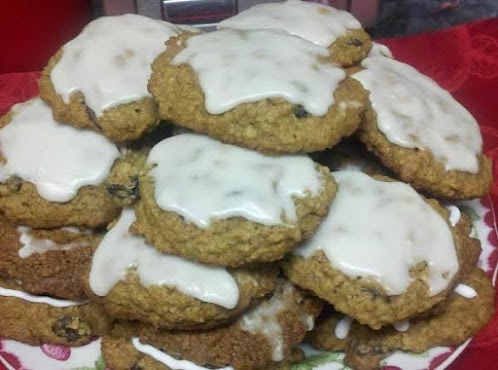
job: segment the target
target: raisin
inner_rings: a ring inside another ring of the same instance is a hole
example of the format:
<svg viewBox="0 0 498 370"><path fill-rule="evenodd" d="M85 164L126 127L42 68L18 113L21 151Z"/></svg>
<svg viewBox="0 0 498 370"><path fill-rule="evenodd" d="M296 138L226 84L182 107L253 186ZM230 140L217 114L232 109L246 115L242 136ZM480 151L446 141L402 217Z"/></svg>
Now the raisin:
<svg viewBox="0 0 498 370"><path fill-rule="evenodd" d="M121 200L128 200L132 202L139 200L140 196L138 176L130 176L130 183L125 185L123 184L110 184L105 188L110 196L117 198Z"/></svg>
<svg viewBox="0 0 498 370"><path fill-rule="evenodd" d="M355 47L359 47L363 46L363 42L361 40L357 39L352 39L348 41L348 45L355 46Z"/></svg>
<svg viewBox="0 0 498 370"><path fill-rule="evenodd" d="M300 105L294 109L293 114L299 119L306 118L310 114Z"/></svg>
<svg viewBox="0 0 498 370"><path fill-rule="evenodd" d="M84 322L78 317L70 315L65 315L56 321L52 327L53 332L58 336L64 339L69 342L74 342L83 339L89 338L91 334L91 329L88 323Z"/></svg>

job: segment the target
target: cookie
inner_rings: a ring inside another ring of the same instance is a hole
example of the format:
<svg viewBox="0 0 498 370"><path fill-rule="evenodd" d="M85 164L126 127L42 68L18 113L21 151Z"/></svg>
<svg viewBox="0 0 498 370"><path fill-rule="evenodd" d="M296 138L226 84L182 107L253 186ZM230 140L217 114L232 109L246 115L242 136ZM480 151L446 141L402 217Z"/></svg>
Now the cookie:
<svg viewBox="0 0 498 370"><path fill-rule="evenodd" d="M221 22L217 25L218 29L228 28L241 29L280 29L303 38L318 45L328 48L332 61L344 67L352 66L366 57L372 46L370 36L362 29L359 21L351 13L320 4L301 1L288 0L282 3L268 3L255 6Z"/></svg>
<svg viewBox="0 0 498 370"><path fill-rule="evenodd" d="M321 302L284 282L277 290L273 297L266 300L240 318L237 322L207 331L171 331L155 331L148 327L128 326L116 327L111 334L103 339L103 353L105 358L112 360L107 363L111 366L116 365L117 369L125 368L137 362L148 361L144 354L154 355L156 361L162 358L167 365L176 362L168 353L201 366L216 368L230 366L234 369L274 369L282 361L288 365L289 360L293 359L292 350L303 338L305 334L311 327L315 318L321 310ZM116 357L116 344L127 343L127 356ZM130 347L130 337L134 337Z"/></svg>
<svg viewBox="0 0 498 370"><path fill-rule="evenodd" d="M491 161L482 154L482 139L478 124L469 112L433 81L410 66L392 59L380 56L366 58L362 63L363 70L352 75L370 92L371 105L367 110L358 133L359 137L376 156L403 181L411 184L417 189L448 200L468 199L480 197L488 192L492 182Z"/></svg>
<svg viewBox="0 0 498 370"><path fill-rule="evenodd" d="M495 292L490 280L482 270L476 268L470 273L444 303L444 310L437 315L412 320L392 326L386 327L378 331L372 330L355 322L351 324L351 320L343 318L336 314L325 317L319 320L315 329L310 334L308 338L313 345L319 349L331 351L346 351L345 363L352 368L361 370L378 369L380 361L394 351L400 351L422 353L433 347L459 345L479 331L492 318ZM351 326L348 331L346 326Z"/></svg>
<svg viewBox="0 0 498 370"><path fill-rule="evenodd" d="M19 287L28 293L38 295L47 295L64 299L75 300L82 300L87 299L83 286L83 277L90 263L93 251L100 241L100 235L89 230L82 230L75 228L47 229L32 229L27 227L17 226L8 221L5 217L0 216L0 276L16 280Z"/></svg>
<svg viewBox="0 0 498 370"><path fill-rule="evenodd" d="M11 339L34 345L47 343L74 346L79 346L90 342L94 337L106 334L111 327L111 321L99 304L86 301L71 301L31 295L19 290L15 283L11 281L0 279L0 312L2 312L2 320L0 320L0 337Z"/></svg>
<svg viewBox="0 0 498 370"><path fill-rule="evenodd" d="M34 227L48 228L68 226L97 227L104 226L119 215L120 208L107 193L104 183L116 161L121 156L117 147L104 137L94 132L81 130L60 124L53 120L50 108L38 97L27 102L15 105L8 114L0 118L0 211L14 223Z"/></svg>
<svg viewBox="0 0 498 370"><path fill-rule="evenodd" d="M170 253L201 262L234 267L255 263L274 261L280 259L303 239L311 236L327 212L329 204L335 192L335 184L327 169L316 164L305 155L272 157L242 148L222 143L208 137L197 134L181 134L163 141L152 149L147 162L153 169L140 180L141 199L136 206L137 219L132 230L142 235L161 252Z"/></svg>
<svg viewBox="0 0 498 370"><path fill-rule="evenodd" d="M205 34L184 33L167 41L167 50L156 58L152 66L153 73L149 82L149 89L159 104L159 116L195 131L205 133L226 142L270 153L293 152L312 152L331 147L343 138L352 134L358 127L367 97L359 83L347 76L345 71L326 60L330 55L327 49L295 36L276 30L244 30L225 29Z"/></svg>
<svg viewBox="0 0 498 370"><path fill-rule="evenodd" d="M283 263L284 271L291 281L304 288L309 289L332 304L337 310L374 329L423 313L445 299L464 274L474 266L480 253L480 242L470 237L471 221L454 206L449 213L434 200L424 199L407 184L381 179L374 179L359 171L340 171L334 173L339 189L328 216L320 226L316 234L297 249Z"/></svg>
<svg viewBox="0 0 498 370"><path fill-rule="evenodd" d="M274 266L263 266L251 269L228 270L222 267L209 266L185 260L179 257L158 252L153 246L147 244L142 237L130 234L129 228L136 218L133 209L125 209L120 218L103 238L93 257L88 279L88 292L102 303L111 316L122 319L142 321L156 327L171 329L184 329L198 327L211 327L235 318L256 301L272 291L274 287L277 270Z"/></svg>
<svg viewBox="0 0 498 370"><path fill-rule="evenodd" d="M157 106L147 90L147 82L151 73L150 65L155 57L164 50L164 42L170 37L180 33L181 29L170 23L132 14L99 18L87 25L80 35L62 47L50 60L43 72L39 84L41 97L52 106L55 118L60 121L77 127L94 130L103 134L112 140L120 143L136 139L158 124Z"/></svg>

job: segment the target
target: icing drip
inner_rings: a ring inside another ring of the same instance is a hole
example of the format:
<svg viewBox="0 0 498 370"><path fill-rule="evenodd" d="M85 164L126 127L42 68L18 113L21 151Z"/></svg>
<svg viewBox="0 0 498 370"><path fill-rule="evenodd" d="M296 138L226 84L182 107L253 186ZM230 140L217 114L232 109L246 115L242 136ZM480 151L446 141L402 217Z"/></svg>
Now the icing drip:
<svg viewBox="0 0 498 370"><path fill-rule="evenodd" d="M349 29L356 29L361 28L360 22L351 14L345 11L338 10L329 6L314 3L292 0L281 3L270 3L257 5L219 23L217 28L256 29L281 29L310 41L321 46L327 47L334 43L338 37L345 35Z"/></svg>
<svg viewBox="0 0 498 370"><path fill-rule="evenodd" d="M447 205L445 208L450 212L450 216L449 219L450 223L454 228L459 221L461 217L461 213L459 208L457 206L453 205Z"/></svg>
<svg viewBox="0 0 498 370"><path fill-rule="evenodd" d="M393 323L393 327L394 327L396 331L401 332L405 332L410 328L410 324L409 320L403 320L401 321L400 321Z"/></svg>
<svg viewBox="0 0 498 370"><path fill-rule="evenodd" d="M283 335L283 329L278 319L278 314L283 311L295 305L292 295L294 291L293 287L290 283L286 283L283 287L283 292L274 294L272 298L260 304L242 316L238 322L242 330L255 334L263 334L271 344L273 348L272 359L277 362L283 360L284 356L284 349L285 343ZM299 312L303 324L310 330L314 327L314 318L296 307Z"/></svg>
<svg viewBox="0 0 498 370"><path fill-rule="evenodd" d="M45 239L37 239L33 238L30 234L31 228L22 226L18 226L17 230L20 235L19 241L23 246L19 249L18 254L20 258L27 258L34 254L42 254L47 252L56 250L61 251L65 251L80 247L86 246L89 244L82 242L63 244L58 244L51 240Z"/></svg>
<svg viewBox="0 0 498 370"><path fill-rule="evenodd" d="M138 337L132 338L132 343L136 350L147 355L151 357L155 360L163 364L172 370L211 370L214 368L210 367L208 368L197 365L195 363L185 360L179 360L152 346L148 344L142 344ZM219 368L216 370L234 370L232 366L228 366L223 368Z"/></svg>
<svg viewBox="0 0 498 370"><path fill-rule="evenodd" d="M37 296L26 293L21 291L4 288L0 286L0 296L18 298L32 303L36 303L45 304L55 307L62 308L66 307L79 306L88 303L88 301L78 302L68 300L56 299L50 297L44 296Z"/></svg>
<svg viewBox="0 0 498 370"><path fill-rule="evenodd" d="M234 278L222 267L213 266L192 262L176 256L161 253L152 246L147 244L141 236L131 234L128 230L136 219L133 209L124 209L119 220L108 232L100 244L93 257L89 280L90 287L96 295L105 296L120 280L124 279L130 270L137 274L143 286L160 285L173 287L185 294L203 301L219 305L229 309L236 307L239 297L239 290Z"/></svg>
<svg viewBox="0 0 498 370"><path fill-rule="evenodd" d="M374 42L372 44L372 48L369 53L367 57L382 57L393 58L393 56L390 50L387 46Z"/></svg>
<svg viewBox="0 0 498 370"><path fill-rule="evenodd" d="M174 57L172 64L188 63L196 73L199 83L204 93L206 110L212 114L219 114L229 111L241 103L254 102L269 98L282 98L292 103L302 105L308 113L318 116L325 115L334 101L334 92L337 86L347 75L342 69L320 60L329 56L327 49L279 30L243 30L226 29L194 36L188 39L186 47Z"/></svg>
<svg viewBox="0 0 498 370"><path fill-rule="evenodd" d="M460 284L455 288L455 292L461 296L465 298L471 299L476 297L478 295L476 291L476 290L469 286L464 284Z"/></svg>
<svg viewBox="0 0 498 370"><path fill-rule="evenodd" d="M476 174L479 169L477 157L482 148L482 140L478 124L469 112L454 99L449 93L438 86L435 82L412 67L403 63L384 57L369 57L362 62L362 66L366 69L353 75L370 93L370 99L374 110L377 116L377 126L390 142L406 148L417 148L431 151L436 161L444 165L445 170L458 170Z"/></svg>
<svg viewBox="0 0 498 370"><path fill-rule="evenodd" d="M437 294L446 288L458 270L459 265L451 232L447 222L408 185L400 182L387 182L375 180L367 175L357 171L339 171L333 173L339 188L326 219L321 224L315 235L293 252L306 258L311 257L315 251L322 250L334 268L351 277L366 277L371 278L381 284L387 294L392 295L402 294L411 283L410 270L424 261L427 265L427 275L425 279L431 295Z"/></svg>
<svg viewBox="0 0 498 370"><path fill-rule="evenodd" d="M150 173L155 183L155 198L158 205L162 210L176 212L189 221L202 228L208 227L211 219L224 219L238 216L266 225L274 225L283 224L282 215L288 221L293 222L297 220L295 205L292 197L302 197L318 194L322 181L313 161L305 155L273 156L266 156L250 150L222 143L206 136L195 134L182 134L164 140L155 146L150 153L148 163L155 166Z"/></svg>
<svg viewBox="0 0 498 370"><path fill-rule="evenodd" d="M66 202L71 200L83 186L101 184L108 175L113 164L120 154L116 146L104 137L94 132L77 129L67 125L62 125L53 120L51 110L39 97L25 103L15 105L12 109L13 114L11 122L0 130L0 146L2 154L6 161L0 171L0 181L4 182L11 176L17 176L24 180L33 183L41 197L52 202Z"/></svg>
<svg viewBox="0 0 498 370"><path fill-rule="evenodd" d="M349 334L351 327L352 323L352 319L347 316L342 317L337 323L335 328L334 333L337 338L341 340L346 339Z"/></svg>
<svg viewBox="0 0 498 370"><path fill-rule="evenodd" d="M180 34L180 29L170 23L132 14L127 14L122 16L98 18L85 27L81 34L64 46L61 58L51 72L51 80L57 93L62 96L65 103L69 103L70 95L78 91L82 92L85 98L85 103L97 116L101 116L106 109L122 104L133 102L145 97L151 96L147 89L147 85L151 72L150 65L157 55L165 49L164 42L174 35Z"/></svg>

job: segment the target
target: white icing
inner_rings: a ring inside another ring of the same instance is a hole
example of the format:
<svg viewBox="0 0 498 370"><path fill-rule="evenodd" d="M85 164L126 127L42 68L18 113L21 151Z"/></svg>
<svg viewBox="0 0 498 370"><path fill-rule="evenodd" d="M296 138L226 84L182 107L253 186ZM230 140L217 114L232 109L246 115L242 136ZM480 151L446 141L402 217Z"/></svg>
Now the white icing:
<svg viewBox="0 0 498 370"><path fill-rule="evenodd" d="M149 356L166 366L172 370L212 370L212 367L208 368L197 365L195 363L185 360L179 360L158 349L151 345L147 344L142 344L138 337L132 338L132 343L136 350ZM216 370L235 370L230 366L226 366L228 367L219 368Z"/></svg>
<svg viewBox="0 0 498 370"><path fill-rule="evenodd" d="M96 295L105 296L120 280L124 279L130 270L137 274L143 286L159 285L173 287L185 294L203 301L219 305L231 310L238 304L239 292L235 279L222 267L206 265L186 260L177 256L161 253L152 246L147 244L142 237L130 233L129 228L136 219L133 209L124 209L119 220L108 232L100 244L93 257L89 280L90 287Z"/></svg>
<svg viewBox="0 0 498 370"><path fill-rule="evenodd" d="M202 228L207 227L211 219L222 219L239 216L266 225L283 224L282 215L288 221L295 222L297 218L293 197L303 197L309 195L317 195L322 185L322 181L313 161L306 155L266 156L257 152L220 142L206 136L195 134L182 134L164 140L155 146L150 153L148 163L155 166L150 173L155 183L155 199L161 209L178 213L187 220Z"/></svg>
<svg viewBox="0 0 498 370"><path fill-rule="evenodd" d="M352 319L348 316L344 316L338 321L334 330L334 334L338 339L342 340L346 338L349 334L351 327L352 323Z"/></svg>
<svg viewBox="0 0 498 370"><path fill-rule="evenodd" d="M361 28L360 22L351 14L345 11L338 10L329 6L296 0L289 0L282 3L270 3L257 5L219 23L217 28L256 29L281 29L310 41L321 46L327 47L336 41L337 38L346 34L348 30Z"/></svg>
<svg viewBox="0 0 498 370"><path fill-rule="evenodd" d="M382 57L393 58L393 54L387 46L374 42L372 44L372 48L369 53L367 57Z"/></svg>
<svg viewBox="0 0 498 370"><path fill-rule="evenodd" d="M471 299L476 297L478 295L475 289L467 285L463 284L459 284L455 289L455 292L465 298Z"/></svg>
<svg viewBox="0 0 498 370"><path fill-rule="evenodd" d="M188 39L185 48L176 55L172 62L174 64L188 63L196 73L200 85L204 93L206 110L212 114L220 114L228 111L242 103L254 102L268 98L282 98L292 103L301 105L311 114L322 117L334 102L334 92L337 86L347 75L342 69L321 60L329 56L328 50L298 37L278 30L244 30L225 29L209 33L197 35Z"/></svg>
<svg viewBox="0 0 498 370"><path fill-rule="evenodd" d="M62 244L58 244L51 240L47 239L38 239L34 238L30 233L32 229L28 227L18 226L17 230L20 235L19 241L23 246L18 250L18 254L20 258L27 258L34 254L42 254L47 252L56 250L59 251L65 251L89 245L86 243L81 241L74 243ZM75 233L80 234L77 230ZM78 230L77 228L74 229Z"/></svg>
<svg viewBox="0 0 498 370"><path fill-rule="evenodd" d="M450 213L449 221L452 226L456 226L456 225L459 221L461 217L461 212L459 208L457 206L453 205L447 205L446 208Z"/></svg>
<svg viewBox="0 0 498 370"><path fill-rule="evenodd" d="M79 302L67 300L57 299L45 296L37 296L26 293L21 291L4 288L0 286L0 296L18 298L32 303L36 303L45 304L55 307L62 308L66 307L79 306L88 303L88 301Z"/></svg>
<svg viewBox="0 0 498 370"><path fill-rule="evenodd" d="M400 321L393 323L393 327L394 327L396 331L401 332L406 332L410 327L410 321L408 320L403 320L401 321Z"/></svg>
<svg viewBox="0 0 498 370"><path fill-rule="evenodd" d="M263 334L272 345L272 359L277 362L283 360L284 356L284 347L285 343L283 335L283 329L278 319L278 314L290 306L295 305L292 296L294 289L290 283L286 283L283 287L283 292L274 294L272 298L260 304L242 316L238 321L240 328L245 331L255 334ZM313 328L314 320L312 316L300 310L300 318L303 324L310 330Z"/></svg>
<svg viewBox="0 0 498 370"><path fill-rule="evenodd" d="M17 176L26 181L33 183L41 197L52 202L66 202L71 200L83 186L101 184L108 175L114 162L120 155L116 146L104 137L92 131L80 130L70 126L60 124L53 120L51 110L41 99L36 98L28 102L15 105L12 110L13 114L11 122L0 130L0 148L6 163L0 167L0 181L4 182L11 176Z"/></svg>
<svg viewBox="0 0 498 370"><path fill-rule="evenodd" d="M61 58L51 72L51 80L57 93L62 97L67 104L72 93L79 91L83 93L86 105L99 116L107 109L122 104L129 103L150 96L146 86L151 73L150 65L157 55L165 50L164 42L172 36L180 33L180 29L170 23L132 14L128 14L120 16L98 18L85 27L81 34L64 46Z"/></svg>
<svg viewBox="0 0 498 370"><path fill-rule="evenodd" d="M316 250L323 250L332 266L350 277L368 277L380 283L388 295L402 294L411 283L410 270L424 261L427 265L428 275L425 279L431 295L435 295L445 289L458 270L459 266L451 232L447 222L408 185L400 182L387 182L375 180L367 175L357 171L341 171L332 173L338 184L338 191L332 204L328 215L312 238L293 252L308 259Z"/></svg>
<svg viewBox="0 0 498 370"><path fill-rule="evenodd" d="M370 93L370 98L373 108L377 115L377 126L390 142L408 148L417 148L431 151L437 161L444 165L445 170L458 170L476 174L479 168L477 157L482 148L482 138L477 123L470 113L449 94L428 77L418 72L415 68L395 60L383 57L368 57L361 63L365 69L353 75Z"/></svg>

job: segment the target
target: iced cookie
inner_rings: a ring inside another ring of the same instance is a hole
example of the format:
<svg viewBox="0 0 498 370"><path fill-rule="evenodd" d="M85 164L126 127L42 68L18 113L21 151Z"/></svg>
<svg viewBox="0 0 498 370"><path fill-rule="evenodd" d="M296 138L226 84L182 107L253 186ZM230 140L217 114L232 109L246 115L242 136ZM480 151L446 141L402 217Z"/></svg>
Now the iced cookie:
<svg viewBox="0 0 498 370"><path fill-rule="evenodd" d="M100 235L89 230L82 230L75 228L45 229L32 229L27 227L14 225L2 216L0 216L0 275L10 279L16 280L19 287L30 294L37 294L48 295L65 299L80 300L86 299L83 287L83 277L90 262L93 251L100 241Z"/></svg>
<svg viewBox="0 0 498 370"><path fill-rule="evenodd" d="M293 354L293 348L302 341L306 333L313 325L314 319L321 310L321 301L306 294L287 283L280 286L275 294L245 314L237 322L207 331L175 332L158 332L145 327L118 325L109 336L103 338L103 353L109 365L121 370L135 363L146 363L151 361L155 364L161 363L171 368L179 365L177 358L183 359L182 363L197 369L210 368L237 369L286 369L299 353ZM120 345L125 345L128 350L126 356L117 356Z"/></svg>
<svg viewBox="0 0 498 370"><path fill-rule="evenodd" d="M143 236L160 251L170 253L201 262L235 267L252 263L269 262L280 259L300 241L312 235L327 211L335 192L335 183L326 168L318 165L305 155L267 156L247 149L225 144L200 134L182 134L162 141L151 150L147 163L153 169L140 180L141 198L136 207L137 220L132 229Z"/></svg>
<svg viewBox="0 0 498 370"><path fill-rule="evenodd" d="M491 161L482 154L482 139L477 122L468 111L433 81L410 66L386 57L376 56L365 59L362 63L363 70L353 75L370 93L371 107L367 109L363 122L358 132L360 138L377 157L403 181L408 182L418 189L446 199L466 199L479 197L487 193L492 182Z"/></svg>
<svg viewBox="0 0 498 370"><path fill-rule="evenodd" d="M107 193L104 183L111 172L114 164L121 156L117 147L105 137L91 131L77 129L70 126L62 125L53 120L50 108L39 97L24 103L15 105L10 112L0 119L0 211L14 223L28 226L46 228L69 226L95 227L104 226L119 215L120 208Z"/></svg>
<svg viewBox="0 0 498 370"><path fill-rule="evenodd" d="M345 137L349 136L357 129L367 96L359 83L347 76L344 70L329 62L330 54L326 48L279 30L246 30L224 29L204 34L185 33L168 41L166 51L156 58L152 66L153 71L149 85L149 89L158 102L160 117L195 131L205 133L220 140L265 152L312 152L331 147Z"/></svg>
<svg viewBox="0 0 498 370"><path fill-rule="evenodd" d="M46 343L74 346L82 345L91 341L94 337L106 334L111 326L111 322L100 304L84 301L75 301L56 299L46 296L39 296L31 295L22 291L11 281L0 279L0 311L3 317L0 321L0 337L11 339L34 345Z"/></svg>
<svg viewBox="0 0 498 370"><path fill-rule="evenodd" d="M88 280L89 293L99 300L113 317L131 320L138 320L156 327L171 329L181 329L197 327L211 327L234 318L260 298L273 291L277 269L271 266L242 270L228 270L222 267L204 265L159 252L141 237L130 233L129 229L135 220L135 212L131 209L125 209L119 219L104 237L94 254Z"/></svg>
<svg viewBox="0 0 498 370"><path fill-rule="evenodd" d="M39 83L41 97L52 106L55 118L76 127L91 129L102 133L112 140L120 143L138 138L150 129L158 124L157 106L147 89L147 84L151 72L150 65L155 57L164 50L164 43L169 37L180 34L181 29L170 23L132 14L99 18L90 23L81 34L61 48L49 62L43 73Z"/></svg>
<svg viewBox="0 0 498 370"><path fill-rule="evenodd" d="M280 29L303 38L318 45L328 48L332 60L344 67L353 65L365 58L372 46L370 36L362 29L359 21L352 14L325 5L297 0L289 0L282 3L268 3L255 6L219 23L217 29L227 28L240 29Z"/></svg>
<svg viewBox="0 0 498 370"><path fill-rule="evenodd" d="M452 293L444 304L444 310L437 315L397 323L393 326L388 326L378 331L372 330L355 322L348 318L336 314L322 318L308 338L313 345L320 349L330 351L346 351L345 363L352 368L360 370L378 369L380 361L394 351L402 351L420 353L437 346L451 346L460 344L478 332L492 318L495 292L490 280L483 271L475 268Z"/></svg>
<svg viewBox="0 0 498 370"><path fill-rule="evenodd" d="M304 288L309 289L332 304L339 311L374 329L393 323L424 312L445 299L463 275L474 266L480 252L480 242L470 237L471 223L467 216L459 211L457 207L451 207L449 212L433 200L426 200L408 185L400 182L376 179L358 171L340 171L333 173L338 185L338 191L327 217L322 223L314 236L293 252L283 264L284 271L292 282Z"/></svg>

